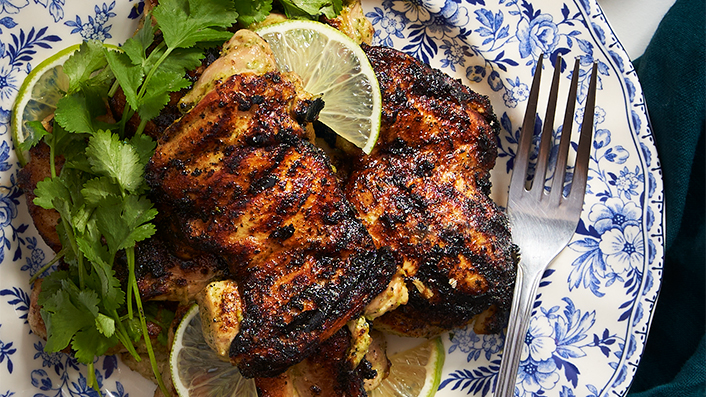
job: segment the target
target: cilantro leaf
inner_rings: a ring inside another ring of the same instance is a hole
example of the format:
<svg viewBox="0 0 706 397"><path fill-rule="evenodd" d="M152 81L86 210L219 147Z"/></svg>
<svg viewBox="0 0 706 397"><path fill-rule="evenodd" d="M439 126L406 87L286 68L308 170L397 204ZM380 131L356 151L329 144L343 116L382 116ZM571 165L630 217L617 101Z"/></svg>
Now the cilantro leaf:
<svg viewBox="0 0 706 397"><path fill-rule="evenodd" d="M83 84L91 79L91 75L98 70L104 68L107 64L102 43L95 40L83 42L78 50L67 59L63 66L64 73L69 77L70 84L68 93L73 93L79 90Z"/></svg>
<svg viewBox="0 0 706 397"><path fill-rule="evenodd" d="M164 63L159 66L161 71L164 71L174 73L178 73L180 77L184 77L186 71L197 68L197 67L201 66L201 60L203 57L203 48L191 47L193 48L178 48L171 51Z"/></svg>
<svg viewBox="0 0 706 397"><path fill-rule="evenodd" d="M134 65L143 65L143 70L146 65L148 48L154 43L154 29L151 23L145 23L142 28L139 29L135 35L124 43L121 48L129 58Z"/></svg>
<svg viewBox="0 0 706 397"><path fill-rule="evenodd" d="M141 65L134 65L128 55L124 53L120 53L104 49L104 53L109 64L125 95L127 102L133 109L137 109L139 105L138 96L138 91L145 75Z"/></svg>
<svg viewBox="0 0 706 397"><path fill-rule="evenodd" d="M96 327L100 333L107 337L111 337L115 332L115 320L101 313L100 312L96 318Z"/></svg>
<svg viewBox="0 0 706 397"><path fill-rule="evenodd" d="M120 308L125 302L125 293L121 287L120 281L116 278L115 273L110 264L112 256L103 242L94 217L87 223L86 232L76 236L77 243L81 251L91 263L92 267L92 272L85 282L86 286L101 293L101 300L99 306L105 313L112 313Z"/></svg>
<svg viewBox="0 0 706 397"><path fill-rule="evenodd" d="M86 145L86 134L78 133L69 133L55 121L53 125L51 134L46 137L44 141L50 146L54 148L54 152L63 156L68 163L81 156L85 157L84 153Z"/></svg>
<svg viewBox="0 0 706 397"><path fill-rule="evenodd" d="M315 19L322 14L328 18L334 18L342 11L342 0L280 0L280 2L284 8L288 17L293 18L297 18L302 17L311 19Z"/></svg>
<svg viewBox="0 0 706 397"><path fill-rule="evenodd" d="M40 142L40 140L49 134L44 127L41 121L28 121L25 125L30 131L25 140L20 142L18 150L22 152L29 151L33 147Z"/></svg>
<svg viewBox="0 0 706 397"><path fill-rule="evenodd" d="M152 236L156 230L153 224L149 223L156 215L157 211L152 207L152 203L147 198L130 195L123 200L116 197L106 199L103 205L97 208L95 213L97 226L102 235L104 236L112 255L119 250L133 246L136 242L141 241Z"/></svg>
<svg viewBox="0 0 706 397"><path fill-rule="evenodd" d="M262 21L268 16L272 8L272 1L270 0L253 1L249 0L235 0L235 5L238 15L238 21L245 26Z"/></svg>
<svg viewBox="0 0 706 397"><path fill-rule="evenodd" d="M48 339L44 349L49 352L57 352L66 348L73 337L79 330L90 327L94 327L95 317L98 313L97 303L99 299L95 291L85 289L81 290L68 279L61 279L62 288L48 298L43 299L41 313L47 329Z"/></svg>
<svg viewBox="0 0 706 397"><path fill-rule="evenodd" d="M76 92L65 96L59 100L55 114L55 119L66 131L73 132L95 132L95 128L93 124L93 117L88 106L86 96L80 92Z"/></svg>
<svg viewBox="0 0 706 397"><path fill-rule="evenodd" d="M112 347L116 346L118 343L118 339L114 334L109 338L104 335L97 327L95 318L92 326L85 327L78 331L74 337L72 342L72 346L75 351L74 355L79 362L86 364L93 362L95 356L103 355Z"/></svg>
<svg viewBox="0 0 706 397"><path fill-rule="evenodd" d="M130 145L134 148L140 160L139 159L140 164L146 166L152 156L157 145L155 141L150 137L146 135L137 135L132 137L129 141Z"/></svg>
<svg viewBox="0 0 706 397"><path fill-rule="evenodd" d="M64 183L64 181L59 178L47 178L37 183L34 191L35 197L33 201L34 204L45 209L55 209L55 204L54 206L55 199L63 200L69 202L71 201L71 195L69 190Z"/></svg>
<svg viewBox="0 0 706 397"><path fill-rule="evenodd" d="M174 1L161 1L152 13L163 34L165 43L171 48L189 48L200 42L222 42L230 38L233 34L223 29L231 26L236 20L238 15L231 1L227 0L174 0Z"/></svg>
<svg viewBox="0 0 706 397"><path fill-rule="evenodd" d="M63 280L68 280L71 276L69 271L63 270L57 270L42 279L41 290L37 301L39 305L43 307L45 303L45 301L50 299L56 293L62 289Z"/></svg>
<svg viewBox="0 0 706 397"><path fill-rule="evenodd" d="M142 99L142 102L137 109L140 116L143 120L149 120L159 115L160 110L170 101L170 92L178 91L191 85L191 82L187 80L183 77L183 73L176 73L159 69L146 84L145 93Z"/></svg>
<svg viewBox="0 0 706 397"><path fill-rule="evenodd" d="M103 200L109 196L118 196L121 194L120 187L114 183L112 179L104 176L105 177L98 177L90 180L85 183L83 188L81 191L88 205L94 206L98 206Z"/></svg>
<svg viewBox="0 0 706 397"><path fill-rule="evenodd" d="M134 192L138 190L144 182L142 177L143 171L143 167L140 163L140 158L133 148L128 144L121 142L117 134L113 134L109 131L105 131L99 130L90 138L86 153L94 173L112 178L119 184L121 188L129 192Z"/></svg>

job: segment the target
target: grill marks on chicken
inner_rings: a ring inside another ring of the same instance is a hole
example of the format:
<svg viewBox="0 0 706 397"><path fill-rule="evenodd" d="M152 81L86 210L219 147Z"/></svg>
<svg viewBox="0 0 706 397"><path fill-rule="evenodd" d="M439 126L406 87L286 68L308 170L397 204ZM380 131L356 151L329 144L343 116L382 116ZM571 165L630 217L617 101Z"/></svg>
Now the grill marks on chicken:
<svg viewBox="0 0 706 397"><path fill-rule="evenodd" d="M476 315L492 306L500 308L499 315L509 306L515 274L513 249L506 217L489 197L489 171L494 165L498 124L487 99L469 90L457 81L396 50L378 47L365 47L366 52L376 72L383 94L382 128L378 143L370 156L360 158L346 186L347 197L355 207L378 246L389 246L402 260L401 272L409 293L408 303L376 320L376 325L404 334L423 335L466 324Z"/></svg>
<svg viewBox="0 0 706 397"><path fill-rule="evenodd" d="M141 297L145 300L171 301L185 304L192 301L196 295L200 292L214 279L223 279L229 275L227 264L218 256L207 253L201 253L191 256L177 256L168 243L164 241L163 236L159 235L137 244L135 252L136 260L136 277ZM125 260L125 265L117 268L118 276L122 279L127 280L127 265Z"/></svg>
<svg viewBox="0 0 706 397"><path fill-rule="evenodd" d="M189 245L198 250L215 254L228 263L230 274L238 283L243 303L243 321L230 349L230 357L245 376L274 376L308 356L320 344L361 312L371 299L385 288L397 266L385 250L377 251L372 239L345 198L326 156L307 140L306 124L317 115L322 103L301 89L298 78L273 72L261 75L246 73L231 76L215 86L192 110L166 130L146 171L146 178L161 214L171 220L175 244Z"/></svg>

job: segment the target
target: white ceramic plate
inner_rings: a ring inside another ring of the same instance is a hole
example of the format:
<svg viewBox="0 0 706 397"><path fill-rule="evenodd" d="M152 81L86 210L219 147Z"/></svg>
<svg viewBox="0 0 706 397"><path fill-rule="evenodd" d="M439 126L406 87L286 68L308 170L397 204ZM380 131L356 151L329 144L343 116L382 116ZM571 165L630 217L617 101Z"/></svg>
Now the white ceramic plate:
<svg viewBox="0 0 706 397"><path fill-rule="evenodd" d="M363 1L366 14L376 27L375 43L399 48L458 78L477 91L490 97L502 126L497 164L493 172L493 198L504 204L519 129L536 60L542 51L553 60L560 53L570 64L575 57L582 57L580 101L576 119L580 121L591 61L598 61L600 77L588 190L580 225L571 243L544 274L527 340L527 350L517 378L517 392L522 396L597 396L626 394L644 347L660 283L663 258L663 192L659 166L640 86L629 59L594 0L554 1L496 0ZM137 0L106 2L99 0L7 0L0 2L0 316L0 396L88 396L96 393L85 386L84 368L67 355L43 353L44 342L30 333L27 318L30 288L27 281L53 255L37 235L15 181L18 168L9 133L10 110L18 88L32 67L58 50L86 38L99 38L119 44L133 32L142 4ZM439 396L493 395L503 335L477 335L467 328L443 335L447 354ZM115 357L103 357L95 365L104 392L116 396L151 396L154 386L119 363ZM563 97L568 85L570 67L564 70Z"/></svg>

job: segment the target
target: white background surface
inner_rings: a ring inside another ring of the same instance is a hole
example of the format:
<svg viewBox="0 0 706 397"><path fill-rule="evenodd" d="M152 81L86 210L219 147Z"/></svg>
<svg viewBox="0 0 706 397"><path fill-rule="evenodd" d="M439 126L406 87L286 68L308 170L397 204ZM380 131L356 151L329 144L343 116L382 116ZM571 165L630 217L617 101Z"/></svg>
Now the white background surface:
<svg viewBox="0 0 706 397"><path fill-rule="evenodd" d="M675 0L597 0L604 12L616 35L632 60L640 56L644 51L649 41L663 16L669 9L674 4Z"/></svg>

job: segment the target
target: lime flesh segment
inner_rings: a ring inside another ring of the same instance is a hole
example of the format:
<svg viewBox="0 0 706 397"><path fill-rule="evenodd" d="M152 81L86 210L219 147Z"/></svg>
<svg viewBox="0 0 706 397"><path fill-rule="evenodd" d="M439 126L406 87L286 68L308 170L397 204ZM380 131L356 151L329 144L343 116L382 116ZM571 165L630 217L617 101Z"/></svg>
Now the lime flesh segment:
<svg viewBox="0 0 706 397"><path fill-rule="evenodd" d="M389 376L375 389L368 393L370 397L430 397L435 395L440 383L442 370L445 358L444 346L440 338L436 337L414 348L398 353L390 358L391 367Z"/></svg>
<svg viewBox="0 0 706 397"><path fill-rule="evenodd" d="M24 166L29 160L28 152L21 152L19 144L31 137L32 131L25 124L30 121L41 121L55 111L56 105L68 89L70 81L63 71L63 63L81 46L77 44L60 51L43 61L32 70L25 79L19 90L12 110L11 129L13 142L20 164Z"/></svg>
<svg viewBox="0 0 706 397"><path fill-rule="evenodd" d="M381 94L374 71L362 48L343 33L327 25L313 21L293 20L266 26L256 31L271 47L280 70L293 72L301 77L305 90L315 95L322 95L325 105L319 116L319 120L345 139L362 149L366 154L370 153L379 135L381 108Z"/></svg>
<svg viewBox="0 0 706 397"><path fill-rule="evenodd" d="M170 368L173 382L179 397L227 397L232 396L257 397L257 393L253 379L244 378L236 367L227 361L222 361L219 357L207 344L202 333L201 319L198 306L194 305L189 310L177 328L170 356Z"/></svg>

